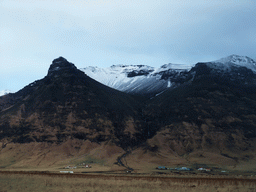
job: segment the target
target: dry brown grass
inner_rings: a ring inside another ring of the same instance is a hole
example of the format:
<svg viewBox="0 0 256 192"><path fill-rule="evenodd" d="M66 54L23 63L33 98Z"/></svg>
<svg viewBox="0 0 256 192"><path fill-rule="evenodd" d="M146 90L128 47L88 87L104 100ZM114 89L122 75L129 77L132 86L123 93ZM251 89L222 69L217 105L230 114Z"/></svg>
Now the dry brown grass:
<svg viewBox="0 0 256 192"><path fill-rule="evenodd" d="M40 167L43 168L61 167L78 163L85 162L91 165L91 159L95 163L105 165L109 164L113 165L116 160L118 156L122 155L124 152L121 148L114 146L106 144L101 145L87 141L69 140L59 145L58 144L40 143L24 143L26 144L8 143L4 148L0 148L0 168L6 168L10 169L15 168L25 168L27 169ZM0 141L0 147L2 144ZM76 148L78 145L79 149Z"/></svg>
<svg viewBox="0 0 256 192"><path fill-rule="evenodd" d="M172 167L187 165L187 159L191 160L195 159L198 160L198 154L193 154L185 159L172 153L168 153L167 149L161 149L156 155L147 150L146 154L141 148L134 151L122 161L134 169L133 175L129 176L125 176L120 174L125 172L125 168L114 164L118 156L122 155L124 152L120 149L107 144L103 145L98 145L90 143L82 143L81 148L77 152L75 147L79 141L68 141L61 145L36 143L24 144L9 144L0 150L0 192L21 191L84 191L89 192L102 191L106 192L115 191L150 191L157 191L161 192L170 191L188 191L192 192L209 191L256 191L256 181L251 179L242 179L235 175L229 175L235 179L226 178L219 175L207 175L208 178L198 178L202 175L193 175L173 174L169 171L162 171L166 177L160 177L155 168L160 165ZM65 175L59 173L65 166L70 165L76 166L84 162L88 163L92 165L91 169L80 168L74 169L75 174ZM247 170L255 170L255 160L251 160L237 165L236 169L240 171ZM25 174L3 173L3 171L31 171L46 172L50 174L46 175L39 174ZM108 172L113 175L96 174L89 176L85 174L81 174L81 172ZM215 156L211 153L204 152L203 155L207 157L207 161ZM225 159L219 159L222 164ZM106 162L104 157L108 157ZM227 166L224 170L229 170ZM141 175L147 175L142 177Z"/></svg>
<svg viewBox="0 0 256 192"><path fill-rule="evenodd" d="M160 192L171 191L183 191L198 192L202 191L206 192L217 191L233 191L231 192L240 191L238 192L256 191L256 185L255 180L245 179L238 179L196 178L178 178L158 177L114 176L92 175L94 176L78 175L63 175L57 174L47 175L25 174L8 174L0 173L0 191L12 192L17 191L21 192L24 191L72 191L98 192L102 191L106 192L125 191L141 192L145 191L150 192L156 191Z"/></svg>

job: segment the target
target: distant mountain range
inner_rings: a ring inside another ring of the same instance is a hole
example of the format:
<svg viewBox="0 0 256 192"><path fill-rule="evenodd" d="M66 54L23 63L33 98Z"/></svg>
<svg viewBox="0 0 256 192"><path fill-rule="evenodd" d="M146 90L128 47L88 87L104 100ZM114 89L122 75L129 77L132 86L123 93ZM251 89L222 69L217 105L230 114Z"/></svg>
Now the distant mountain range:
<svg viewBox="0 0 256 192"><path fill-rule="evenodd" d="M154 96L168 89L176 87L184 83L188 77L189 71L192 67L186 66L188 65L174 64L169 63L164 65L159 68L156 68L144 65L114 65L108 68L101 68L89 66L81 69L87 75L101 83L108 86L121 91L133 94L145 95ZM232 69L236 69L241 67L245 67L252 70L254 73L256 70L256 62L250 58L245 56L231 55L231 56L215 61L210 62L206 62L207 66L211 68L216 70L217 73L226 73Z"/></svg>
<svg viewBox="0 0 256 192"><path fill-rule="evenodd" d="M124 165L121 158L126 158L126 167L133 162L142 166L145 162L152 163L161 162L167 164L184 164L203 163L235 166L244 163L255 162L256 137L256 63L251 58L233 55L218 61L199 63L190 68L175 68L170 64L161 66L158 70L152 67L139 65L133 66L115 66L105 69L90 67L80 70L74 65L61 56L53 61L45 77L28 85L16 93L11 93L0 97L0 139L2 146L0 157L0 165L7 153L12 159L17 157L15 149L20 150L19 145L40 143L42 153L23 152L30 158L23 157L22 161L30 163L32 158L36 165L44 161L41 156L51 155L56 158L54 154L62 152L68 157L86 154L94 158L99 158L114 164L113 157L118 165ZM9 166L8 162L3 166ZM16 158L17 163L21 160ZM12 144L10 148L5 147Z"/></svg>
<svg viewBox="0 0 256 192"><path fill-rule="evenodd" d="M186 79L188 72L194 65L190 65L176 64L169 63L161 66L160 68L155 68L150 66L144 65L114 65L108 68L100 68L96 66L91 66L84 68L79 69L90 77L101 83L117 90L129 93L136 94L150 95L153 96L160 93L166 89L175 87L183 83L183 80ZM252 59L246 56L230 55L230 56L215 61L209 62L205 62L209 67L217 70L221 73L227 72L232 68L246 67L254 72L256 71L256 62ZM0 92L0 96L10 93L12 91L4 90Z"/></svg>

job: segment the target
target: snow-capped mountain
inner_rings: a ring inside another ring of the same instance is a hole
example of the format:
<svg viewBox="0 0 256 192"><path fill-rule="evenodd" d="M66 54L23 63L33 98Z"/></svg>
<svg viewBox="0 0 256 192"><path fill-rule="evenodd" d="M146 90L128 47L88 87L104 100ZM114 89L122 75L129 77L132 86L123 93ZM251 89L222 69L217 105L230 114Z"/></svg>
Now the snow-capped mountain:
<svg viewBox="0 0 256 192"><path fill-rule="evenodd" d="M168 88L172 87L182 82L182 81L188 72L191 66L175 64L166 64L158 68L156 68L144 65L114 65L108 68L100 68L91 66L81 69L87 75L103 84L118 90L129 93L138 94L142 94L140 93L152 95L157 94L163 91Z"/></svg>
<svg viewBox="0 0 256 192"><path fill-rule="evenodd" d="M5 95L11 92L10 90L2 90L4 91L0 91L0 96L1 96Z"/></svg>
<svg viewBox="0 0 256 192"><path fill-rule="evenodd" d="M246 56L232 55L229 56L221 59L214 61L208 63L208 64L210 67L224 70L230 70L232 66L233 67L245 67L252 70L254 72L256 72L256 62L252 59Z"/></svg>
<svg viewBox="0 0 256 192"><path fill-rule="evenodd" d="M145 65L114 65L110 67L106 68L100 68L96 66L90 66L85 68L79 69L81 70L90 77L101 83L117 90L129 93L136 94L146 95L151 96L157 95L161 93L167 89L176 87L193 78L195 70L191 70L193 65L189 65L175 64L169 63L157 68ZM222 76L234 79L237 81L247 79L249 81L247 72L242 74L242 70L249 69L253 72L250 73L256 74L256 62L252 59L246 56L231 55L229 56L215 61L200 63L197 64L204 64L211 68L211 73L216 73ZM11 92L12 91L4 90L0 92L0 97ZM53 70L58 70L57 68Z"/></svg>
<svg viewBox="0 0 256 192"><path fill-rule="evenodd" d="M171 64L172 63L163 65L159 68L156 68L144 65L114 65L108 68L104 68L94 67L91 66L81 69L83 72L92 78L103 84L118 90L129 93L136 94L151 95L149 96L157 95L162 92L169 88L173 88L189 80L193 79L195 72L191 65ZM256 62L252 59L245 56L232 55L225 58L220 59L215 61L202 63L197 63L206 65L212 69L212 73L226 75L230 78L244 79L243 74L246 75L247 74L241 73L242 69L248 69L252 70L252 73L256 73Z"/></svg>

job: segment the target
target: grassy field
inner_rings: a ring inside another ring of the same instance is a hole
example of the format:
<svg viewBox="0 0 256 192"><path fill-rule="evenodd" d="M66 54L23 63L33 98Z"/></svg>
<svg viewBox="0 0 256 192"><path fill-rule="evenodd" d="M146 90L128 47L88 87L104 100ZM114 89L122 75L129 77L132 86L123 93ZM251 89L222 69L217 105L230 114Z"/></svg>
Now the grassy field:
<svg viewBox="0 0 256 192"><path fill-rule="evenodd" d="M141 176L109 175L110 176L102 175L68 174L46 174L42 175L38 174L22 174L0 173L0 192L12 192L17 191L21 192L26 191L56 191L60 192L64 191L69 192L77 191L94 192L98 192L102 191L107 192L124 192L128 191L139 192L151 192L183 191L198 192L202 191L206 192L215 191L230 191L234 192L236 191L247 192L249 191L256 192L256 184L255 180L234 178L235 179L225 178L202 178L194 177L190 178L182 177L178 178L166 177Z"/></svg>
<svg viewBox="0 0 256 192"><path fill-rule="evenodd" d="M76 150L70 147L75 143L67 143L61 146L38 143L26 144L23 145L9 144L0 151L0 192L23 191L68 191L103 192L128 191L136 192L141 191L149 192L182 191L196 192L221 191L244 192L251 191L256 192L256 159L246 161L233 165L233 159L229 160L225 157L220 158L214 154L204 152L205 157L220 159L216 164L203 164L209 160L204 157L202 162L195 153L189 164L179 157L171 156L163 152L159 153L157 158L154 154L144 154L143 151L138 150L129 156L123 159L123 163L134 169L131 174L127 174L127 169L115 163L117 159L123 152L105 145L93 148L90 153L86 150L70 155L64 155ZM186 172L174 170L173 168L186 166L194 170ZM210 172L201 172L196 169L200 166L210 168ZM159 170L155 168L162 165L172 169L165 170ZM60 171L74 171L74 174L61 174ZM90 164L92 168L82 168L81 164ZM109 158L102 157L102 151L110 156ZM78 167L75 169L64 169L68 166L73 166ZM200 164L196 164L192 162L200 162Z"/></svg>

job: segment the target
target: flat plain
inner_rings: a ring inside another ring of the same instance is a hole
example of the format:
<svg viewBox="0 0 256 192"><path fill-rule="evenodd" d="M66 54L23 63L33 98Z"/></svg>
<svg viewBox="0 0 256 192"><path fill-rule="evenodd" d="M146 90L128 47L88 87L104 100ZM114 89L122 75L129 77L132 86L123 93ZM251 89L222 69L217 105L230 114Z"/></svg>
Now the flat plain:
<svg viewBox="0 0 256 192"><path fill-rule="evenodd" d="M97 174L89 173L85 174L81 173L67 174L45 172L25 171L0 171L0 191L2 192L27 191L64 191L71 192L75 191L96 192L104 191L108 192L135 191L133 192L154 191L164 192L171 191L192 191L190 192L199 191L209 192L214 191L238 191L245 192L249 191L256 192L256 177L244 177L246 176L235 177L219 175L212 176L202 175L170 175L153 174L149 175L135 174Z"/></svg>

